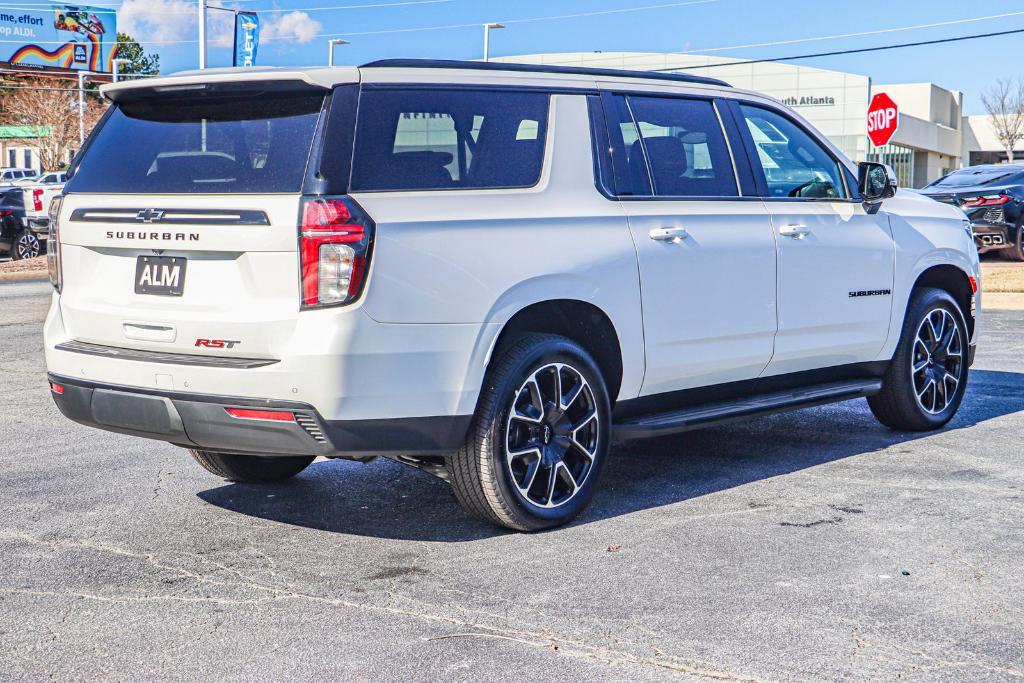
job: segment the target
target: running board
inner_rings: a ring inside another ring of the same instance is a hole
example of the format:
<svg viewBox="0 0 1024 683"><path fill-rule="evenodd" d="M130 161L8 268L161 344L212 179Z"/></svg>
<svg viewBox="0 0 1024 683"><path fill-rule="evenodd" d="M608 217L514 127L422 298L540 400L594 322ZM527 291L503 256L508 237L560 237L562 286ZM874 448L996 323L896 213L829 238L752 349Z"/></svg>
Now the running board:
<svg viewBox="0 0 1024 683"><path fill-rule="evenodd" d="M832 383L747 397L733 400L691 407L669 412L633 418L614 424L613 429L616 440L626 440L660 436L746 418L870 396L879 392L882 387L882 379L868 379Z"/></svg>

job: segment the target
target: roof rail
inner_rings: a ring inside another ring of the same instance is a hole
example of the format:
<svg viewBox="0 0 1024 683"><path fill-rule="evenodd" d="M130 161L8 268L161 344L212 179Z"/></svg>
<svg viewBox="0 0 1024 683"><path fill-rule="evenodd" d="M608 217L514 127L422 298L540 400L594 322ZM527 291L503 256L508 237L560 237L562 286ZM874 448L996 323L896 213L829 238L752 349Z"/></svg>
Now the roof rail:
<svg viewBox="0 0 1024 683"><path fill-rule="evenodd" d="M401 58L378 60L360 65L360 68L438 68L524 72L531 73L550 73L649 79L653 80L672 81L731 87L729 83L713 78L684 74L634 70L526 64L506 62L488 62L461 60L442 60Z"/></svg>

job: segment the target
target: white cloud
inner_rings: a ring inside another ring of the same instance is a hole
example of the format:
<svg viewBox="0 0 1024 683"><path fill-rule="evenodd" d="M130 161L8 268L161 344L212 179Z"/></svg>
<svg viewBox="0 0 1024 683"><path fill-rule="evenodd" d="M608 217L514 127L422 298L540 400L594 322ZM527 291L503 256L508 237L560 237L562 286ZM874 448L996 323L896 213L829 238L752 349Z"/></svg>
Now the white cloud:
<svg viewBox="0 0 1024 683"><path fill-rule="evenodd" d="M196 13L195 6L183 0L124 0L118 11L117 19L119 31L127 33L141 42L186 40L196 36Z"/></svg>
<svg viewBox="0 0 1024 683"><path fill-rule="evenodd" d="M117 21L119 31L129 34L143 44L152 43L156 45L181 41L197 41L198 10L195 2L184 0L124 0L118 11ZM231 45L233 38L233 14L208 8L207 15L207 28L209 44L216 46Z"/></svg>
<svg viewBox="0 0 1024 683"><path fill-rule="evenodd" d="M261 40L270 41L289 41L301 43L308 43L314 40L323 30L323 25L305 12L299 11L294 11L269 17L262 15Z"/></svg>

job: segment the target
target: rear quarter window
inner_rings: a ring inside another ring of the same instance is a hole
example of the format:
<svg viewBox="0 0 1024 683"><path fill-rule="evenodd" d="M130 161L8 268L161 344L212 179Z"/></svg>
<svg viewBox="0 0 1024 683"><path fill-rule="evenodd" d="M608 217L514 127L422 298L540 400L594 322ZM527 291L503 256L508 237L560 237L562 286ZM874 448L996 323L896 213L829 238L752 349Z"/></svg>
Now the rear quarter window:
<svg viewBox="0 0 1024 683"><path fill-rule="evenodd" d="M300 193L315 131L324 101L323 94L261 94L250 97L198 97L188 100L154 97L116 105L101 127L93 135L79 165L68 184L67 192L132 194L227 193Z"/></svg>
<svg viewBox="0 0 1024 683"><path fill-rule="evenodd" d="M351 191L444 190L531 187L539 181L543 164L549 96L543 93L409 90L365 91L360 98L351 185Z"/></svg>

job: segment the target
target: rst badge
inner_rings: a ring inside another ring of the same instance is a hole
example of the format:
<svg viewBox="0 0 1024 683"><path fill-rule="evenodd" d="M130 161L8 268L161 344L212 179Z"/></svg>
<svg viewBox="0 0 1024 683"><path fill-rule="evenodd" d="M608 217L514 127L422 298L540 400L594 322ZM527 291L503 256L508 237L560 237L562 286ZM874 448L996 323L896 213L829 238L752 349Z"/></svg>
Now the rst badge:
<svg viewBox="0 0 1024 683"><path fill-rule="evenodd" d="M148 256L138 256L135 277L135 294L173 296L182 296L187 263L187 259L182 257Z"/></svg>

